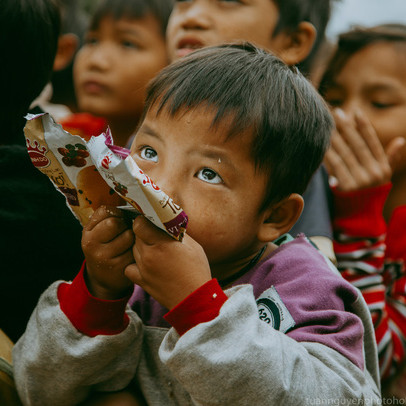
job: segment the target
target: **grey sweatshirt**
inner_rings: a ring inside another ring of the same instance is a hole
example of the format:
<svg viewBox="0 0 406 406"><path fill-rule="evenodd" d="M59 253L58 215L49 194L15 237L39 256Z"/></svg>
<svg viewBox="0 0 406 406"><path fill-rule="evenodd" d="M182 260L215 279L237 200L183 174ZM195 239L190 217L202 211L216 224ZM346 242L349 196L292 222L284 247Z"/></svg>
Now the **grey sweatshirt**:
<svg viewBox="0 0 406 406"><path fill-rule="evenodd" d="M85 399L93 390L112 391L124 388L133 382L137 383L149 405L267 405L289 405L380 404L378 368L373 328L368 309L358 290L343 280L331 264L302 236L281 246L235 282L233 287L225 291L228 298L222 306L219 315L210 321L197 324L181 336L162 319L165 310L137 286L126 311L129 321L124 329L114 334L99 334L91 337L80 332L62 310L58 298L58 291L64 284L57 281L43 294L22 338L16 344L13 351L14 373L18 391L24 405L74 405Z"/></svg>

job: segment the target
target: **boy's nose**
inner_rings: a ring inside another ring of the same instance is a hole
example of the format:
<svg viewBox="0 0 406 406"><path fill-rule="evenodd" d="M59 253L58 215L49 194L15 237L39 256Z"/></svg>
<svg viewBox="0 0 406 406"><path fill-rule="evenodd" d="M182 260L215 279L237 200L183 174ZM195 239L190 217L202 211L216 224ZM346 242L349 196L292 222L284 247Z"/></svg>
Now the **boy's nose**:
<svg viewBox="0 0 406 406"><path fill-rule="evenodd" d="M210 6L208 0L197 0L190 3L187 7L187 9L182 12L181 19L183 28L194 29L204 29L209 27L211 21Z"/></svg>
<svg viewBox="0 0 406 406"><path fill-rule="evenodd" d="M153 178L153 180L160 189L164 192L178 205L182 207L182 201L181 196L182 194L179 190L179 185L180 181L177 181L176 175L172 174L172 175L161 176L157 176L157 179Z"/></svg>
<svg viewBox="0 0 406 406"><path fill-rule="evenodd" d="M106 45L99 45L94 47L91 53L89 54L87 59L89 66L102 70L108 69L110 65L110 62L111 58L109 57L109 53Z"/></svg>

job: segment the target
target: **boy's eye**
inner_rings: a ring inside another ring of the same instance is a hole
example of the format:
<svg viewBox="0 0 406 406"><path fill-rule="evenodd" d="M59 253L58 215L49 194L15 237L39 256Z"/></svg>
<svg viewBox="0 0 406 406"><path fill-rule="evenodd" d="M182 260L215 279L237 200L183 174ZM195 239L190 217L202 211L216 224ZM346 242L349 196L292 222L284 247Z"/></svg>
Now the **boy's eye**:
<svg viewBox="0 0 406 406"><path fill-rule="evenodd" d="M137 44L135 42L127 40L123 40L122 39L121 44L124 48L134 49L138 49L139 48Z"/></svg>
<svg viewBox="0 0 406 406"><path fill-rule="evenodd" d="M205 182L214 184L218 184L223 183L223 181L221 177L214 171L208 168L204 168L197 172L197 178Z"/></svg>
<svg viewBox="0 0 406 406"><path fill-rule="evenodd" d="M143 159L154 162L158 162L158 155L156 151L150 147L143 147L140 151L140 157Z"/></svg>
<svg viewBox="0 0 406 406"><path fill-rule="evenodd" d="M391 103L386 103L388 102L383 103L383 102L372 101L371 103L373 106L374 107L378 109L383 109L388 108L394 105Z"/></svg>

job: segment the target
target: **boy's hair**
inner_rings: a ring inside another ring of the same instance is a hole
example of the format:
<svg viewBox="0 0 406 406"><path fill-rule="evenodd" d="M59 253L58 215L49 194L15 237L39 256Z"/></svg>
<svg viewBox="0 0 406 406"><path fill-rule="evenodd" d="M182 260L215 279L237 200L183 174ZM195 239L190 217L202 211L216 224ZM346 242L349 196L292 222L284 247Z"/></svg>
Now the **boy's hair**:
<svg viewBox="0 0 406 406"><path fill-rule="evenodd" d="M312 175L320 164L329 142L333 121L326 105L313 87L295 67L289 67L278 58L248 43L208 47L194 52L163 69L150 84L147 94L143 119L149 109L156 105L159 113L164 107L172 117L184 109L191 109L203 106L216 112L212 127L228 116L234 119L227 137L233 137L245 130L252 130L253 138L251 154L256 168L269 174L269 179L262 210L295 192L303 193Z"/></svg>
<svg viewBox="0 0 406 406"><path fill-rule="evenodd" d="M101 19L107 15L111 15L116 20L123 18L129 18L140 19L150 13L155 17L156 17L161 26L163 35L165 35L168 20L172 10L174 0L103 0L97 7L91 20L90 29L97 29Z"/></svg>
<svg viewBox="0 0 406 406"><path fill-rule="evenodd" d="M351 30L341 34L338 39L337 48L331 58L321 79L319 87L320 93L324 96L326 91L334 81L336 77L351 57L362 49L372 44L379 42L386 42L391 43L395 46L402 48L402 53L406 56L406 25L398 24L385 24L367 28L363 27L356 27Z"/></svg>
<svg viewBox="0 0 406 406"><path fill-rule="evenodd" d="M56 2L52 0L2 0L0 18L0 53L3 59L1 79L1 97L3 101L0 118L1 125L5 125L15 132L22 123L31 103L41 92L50 78L56 53L60 28L60 11ZM13 140L4 140L8 136L2 130L2 144Z"/></svg>
<svg viewBox="0 0 406 406"><path fill-rule="evenodd" d="M311 51L307 57L297 65L301 72L306 75L310 72L314 58L318 51L320 46L325 39L325 33L328 22L330 18L332 6L332 2L338 0L272 0L279 9L279 19L273 34L274 37L284 31L288 33L296 30L300 23L305 21L311 23L316 29L316 39Z"/></svg>

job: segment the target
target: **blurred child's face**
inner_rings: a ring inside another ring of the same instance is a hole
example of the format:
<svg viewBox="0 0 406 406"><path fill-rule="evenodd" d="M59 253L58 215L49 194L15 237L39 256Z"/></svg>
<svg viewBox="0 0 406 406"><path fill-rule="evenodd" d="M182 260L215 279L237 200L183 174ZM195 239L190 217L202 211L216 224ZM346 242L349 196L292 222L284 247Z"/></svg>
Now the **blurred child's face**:
<svg viewBox="0 0 406 406"><path fill-rule="evenodd" d="M406 52L400 53L391 43L381 42L366 47L353 55L335 78L335 83L327 91L325 95L326 100L334 107L339 107L351 116L358 108L368 117L374 127L381 142L384 147L393 139L400 136L406 138ZM402 168L396 168L395 171L406 169L406 148L403 146L403 159L401 164Z"/></svg>
<svg viewBox="0 0 406 406"><path fill-rule="evenodd" d="M281 47L279 36L272 38L279 16L278 9L272 0L235 0L231 1L221 0L191 0L185 1L177 0L169 20L167 31L167 37L169 57L171 61L175 60L199 48L238 41L249 41L260 47L277 52Z"/></svg>
<svg viewBox="0 0 406 406"><path fill-rule="evenodd" d="M86 42L77 55L74 66L75 89L78 100L79 108L84 111L110 119L134 117L135 122L141 114L144 102L145 90L148 81L154 77L157 72L167 65L167 57L165 39L158 21L149 14L141 19L120 19L116 20L108 16L104 17L96 30L88 32Z"/></svg>
<svg viewBox="0 0 406 406"><path fill-rule="evenodd" d="M178 204L183 208L189 217L188 234L198 242L204 249L211 265L225 265L254 253L263 245L257 240L257 231L261 223L260 208L264 198L267 176L262 172L256 171L251 154L252 133L247 131L227 140L226 136L231 120L223 119L217 128L210 128L214 115L213 111L199 107L194 110L183 110L174 117L170 117L164 109L156 118L154 109L148 112L145 119L137 133L131 149L132 155L139 166L143 170Z"/></svg>

